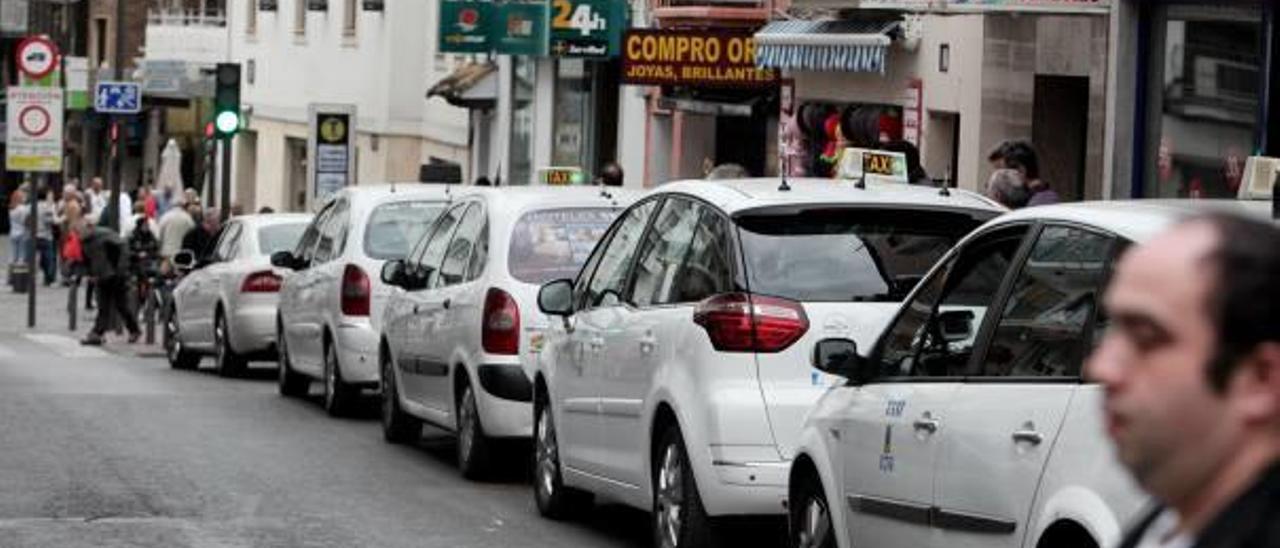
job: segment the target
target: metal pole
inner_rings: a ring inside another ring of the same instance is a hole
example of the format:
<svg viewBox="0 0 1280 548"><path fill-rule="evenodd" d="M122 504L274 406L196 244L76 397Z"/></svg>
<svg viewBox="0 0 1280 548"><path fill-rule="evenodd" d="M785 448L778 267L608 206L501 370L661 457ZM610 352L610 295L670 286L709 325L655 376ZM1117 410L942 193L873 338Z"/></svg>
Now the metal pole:
<svg viewBox="0 0 1280 548"><path fill-rule="evenodd" d="M120 127L120 118L115 116L114 121L116 139L112 144L113 153L111 159L110 200L105 211L111 214L110 218L111 228L119 233L121 226L121 217L125 212L119 212L120 195L122 184L123 163L124 149L118 144L123 137ZM114 75L117 81L124 81L125 77L124 65L125 61L125 0L115 0L115 47L113 65Z"/></svg>
<svg viewBox="0 0 1280 548"><path fill-rule="evenodd" d="M28 177L31 199L30 216L28 222L29 255L27 259L27 265L28 275L27 280L28 306L27 323L29 328L36 328L36 304L37 278L36 274L37 268L37 254L39 250L38 234L39 218L38 206L40 198L39 186L39 180L45 178L36 174L36 178Z"/></svg>
<svg viewBox="0 0 1280 548"><path fill-rule="evenodd" d="M221 196L219 206L221 209L221 219L224 223L230 216L231 194L231 146L233 137L229 136L220 140L222 149L221 182Z"/></svg>

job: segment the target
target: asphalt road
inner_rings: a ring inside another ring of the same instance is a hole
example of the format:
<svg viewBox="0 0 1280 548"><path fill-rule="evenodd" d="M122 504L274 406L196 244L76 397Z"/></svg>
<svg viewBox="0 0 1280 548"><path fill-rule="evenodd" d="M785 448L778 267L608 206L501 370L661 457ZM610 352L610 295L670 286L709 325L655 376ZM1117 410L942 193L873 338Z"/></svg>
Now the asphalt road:
<svg viewBox="0 0 1280 548"><path fill-rule="evenodd" d="M0 290L0 429L0 548L33 547L517 547L637 547L650 545L647 514L616 505L602 504L578 521L554 522L538 517L528 482L526 452L512 450L505 477L481 484L462 480L454 466L452 440L431 431L415 446L394 446L383 443L373 400L362 417L334 420L325 415L315 400L286 399L277 395L272 369L257 369L246 379L222 379L209 372L172 371L153 347L108 346L105 350L81 348L65 326L65 292L44 291L40 332L25 328L25 299ZM770 546L778 525L754 520L732 526L733 546Z"/></svg>

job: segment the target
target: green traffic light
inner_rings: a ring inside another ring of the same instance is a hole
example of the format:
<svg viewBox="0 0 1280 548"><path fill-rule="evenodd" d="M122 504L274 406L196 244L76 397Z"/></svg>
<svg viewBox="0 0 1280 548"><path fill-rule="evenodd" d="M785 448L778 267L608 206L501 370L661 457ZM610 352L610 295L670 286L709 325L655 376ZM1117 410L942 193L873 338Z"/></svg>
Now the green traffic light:
<svg viewBox="0 0 1280 548"><path fill-rule="evenodd" d="M238 113L230 111L224 111L218 113L215 120L215 126L219 134L227 135L234 134L239 128L240 121Z"/></svg>

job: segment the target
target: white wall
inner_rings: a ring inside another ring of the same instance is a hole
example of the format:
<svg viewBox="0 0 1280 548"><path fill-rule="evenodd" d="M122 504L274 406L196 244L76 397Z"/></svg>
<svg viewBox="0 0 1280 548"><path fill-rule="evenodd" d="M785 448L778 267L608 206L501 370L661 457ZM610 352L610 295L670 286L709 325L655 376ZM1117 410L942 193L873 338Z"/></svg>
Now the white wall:
<svg viewBox="0 0 1280 548"><path fill-rule="evenodd" d="M227 60L229 40L228 31L223 27L170 24L148 24L145 34L145 58L149 60L183 60L193 63L210 65Z"/></svg>

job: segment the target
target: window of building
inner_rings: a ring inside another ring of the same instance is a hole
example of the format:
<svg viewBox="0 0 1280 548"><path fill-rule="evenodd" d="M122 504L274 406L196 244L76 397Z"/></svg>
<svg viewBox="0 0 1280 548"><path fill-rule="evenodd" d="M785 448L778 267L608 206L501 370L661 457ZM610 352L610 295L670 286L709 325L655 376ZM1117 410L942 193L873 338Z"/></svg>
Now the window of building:
<svg viewBox="0 0 1280 548"><path fill-rule="evenodd" d="M344 0L343 25L343 32L344 36L355 36L356 32L358 8L358 0Z"/></svg>
<svg viewBox="0 0 1280 548"><path fill-rule="evenodd" d="M250 35L255 35L257 30L258 8L258 0L243 0L246 4L246 33Z"/></svg>
<svg viewBox="0 0 1280 548"><path fill-rule="evenodd" d="M1156 6L1147 47L1150 72L1146 75L1148 104L1146 113L1147 135L1143 195L1149 197L1234 198L1241 182L1245 161L1261 143L1266 124L1260 122L1263 109L1262 92L1265 80L1263 15L1260 6L1207 4Z"/></svg>
<svg viewBox="0 0 1280 548"><path fill-rule="evenodd" d="M508 178L503 184L512 185L529 185L533 175L533 162L534 98L534 90L536 83L536 59L528 56L512 56L513 77L512 82L512 121L510 129L510 156Z"/></svg>

